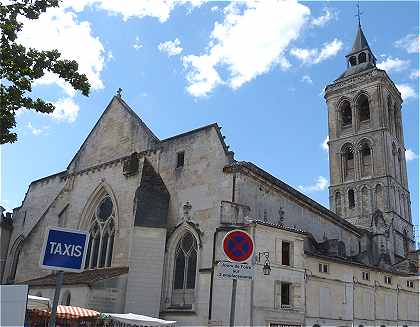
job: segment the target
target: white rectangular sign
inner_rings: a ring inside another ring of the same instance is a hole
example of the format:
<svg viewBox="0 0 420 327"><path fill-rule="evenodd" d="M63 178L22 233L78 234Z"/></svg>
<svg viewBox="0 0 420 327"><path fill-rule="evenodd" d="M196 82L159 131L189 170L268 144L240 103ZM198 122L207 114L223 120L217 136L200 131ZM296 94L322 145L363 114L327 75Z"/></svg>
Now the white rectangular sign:
<svg viewBox="0 0 420 327"><path fill-rule="evenodd" d="M28 294L28 285L0 285L0 326L10 326L17 327L24 326Z"/></svg>
<svg viewBox="0 0 420 327"><path fill-rule="evenodd" d="M242 263L233 263L224 261L218 263L217 267L216 276L220 279L231 279L246 280L250 280L254 279L255 273L255 266L247 264Z"/></svg>

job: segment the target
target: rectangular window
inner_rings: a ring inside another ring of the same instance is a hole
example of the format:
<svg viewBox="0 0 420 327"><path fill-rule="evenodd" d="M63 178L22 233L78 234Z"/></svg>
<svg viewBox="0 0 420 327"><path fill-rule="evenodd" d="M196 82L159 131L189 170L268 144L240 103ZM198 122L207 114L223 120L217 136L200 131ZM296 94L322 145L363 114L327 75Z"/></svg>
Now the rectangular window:
<svg viewBox="0 0 420 327"><path fill-rule="evenodd" d="M329 271L329 265L327 264L319 263L319 272L324 273L328 273Z"/></svg>
<svg viewBox="0 0 420 327"><path fill-rule="evenodd" d="M290 266L290 242L282 241L282 265L285 265Z"/></svg>
<svg viewBox="0 0 420 327"><path fill-rule="evenodd" d="M177 153L177 163L176 168L179 168L184 166L184 160L185 152L183 151Z"/></svg>
<svg viewBox="0 0 420 327"><path fill-rule="evenodd" d="M281 285L281 307L284 308L290 307L291 303L290 298L290 285L291 284L282 282Z"/></svg>
<svg viewBox="0 0 420 327"><path fill-rule="evenodd" d="M362 279L368 281L370 280L369 272L367 272L363 271L362 274Z"/></svg>
<svg viewBox="0 0 420 327"><path fill-rule="evenodd" d="M410 288L414 288L414 282L412 280L408 280L407 283L407 287Z"/></svg>
<svg viewBox="0 0 420 327"><path fill-rule="evenodd" d="M384 280L385 284L389 284L388 285L392 284L392 280L391 276L384 276Z"/></svg>

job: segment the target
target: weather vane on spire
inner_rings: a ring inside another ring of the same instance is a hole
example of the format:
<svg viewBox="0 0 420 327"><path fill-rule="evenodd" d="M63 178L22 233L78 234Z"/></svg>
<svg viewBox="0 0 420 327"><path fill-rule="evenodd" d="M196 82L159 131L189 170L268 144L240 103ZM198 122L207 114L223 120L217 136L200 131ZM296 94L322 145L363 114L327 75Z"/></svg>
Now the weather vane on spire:
<svg viewBox="0 0 420 327"><path fill-rule="evenodd" d="M360 21L360 16L364 13L360 11L360 9L359 0L358 0L356 5L357 9L357 14L354 16L358 18L358 22L359 26L361 24Z"/></svg>

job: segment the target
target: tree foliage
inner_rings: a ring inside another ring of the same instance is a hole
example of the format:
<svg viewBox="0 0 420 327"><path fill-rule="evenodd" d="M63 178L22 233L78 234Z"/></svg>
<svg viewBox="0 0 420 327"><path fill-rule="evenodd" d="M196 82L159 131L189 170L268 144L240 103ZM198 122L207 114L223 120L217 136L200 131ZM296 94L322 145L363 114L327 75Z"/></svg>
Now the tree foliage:
<svg viewBox="0 0 420 327"><path fill-rule="evenodd" d="M1 36L0 59L0 75L1 79L0 92L0 144L11 143L17 141L17 134L12 130L16 125L15 117L16 111L24 108L44 113L52 113L55 108L53 104L40 98L31 97L32 83L43 76L48 71L56 74L71 84L74 89L80 90L83 95L89 96L90 85L86 76L78 72L78 63L73 60L65 60L60 58L61 54L58 50L41 51L31 48L27 48L16 42L18 32L22 29L23 23L18 20L23 17L33 20L38 19L41 14L51 7L58 7L60 0L19 0L6 5L0 4L0 20Z"/></svg>

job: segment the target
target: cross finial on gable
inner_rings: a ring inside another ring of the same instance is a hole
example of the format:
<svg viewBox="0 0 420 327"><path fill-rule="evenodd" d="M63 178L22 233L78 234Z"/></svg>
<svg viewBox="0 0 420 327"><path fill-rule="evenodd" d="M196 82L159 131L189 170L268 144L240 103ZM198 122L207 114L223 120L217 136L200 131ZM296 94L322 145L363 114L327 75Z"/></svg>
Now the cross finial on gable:
<svg viewBox="0 0 420 327"><path fill-rule="evenodd" d="M117 97L121 98L122 96L122 88L118 88L117 93Z"/></svg>

